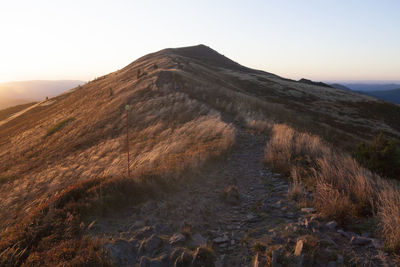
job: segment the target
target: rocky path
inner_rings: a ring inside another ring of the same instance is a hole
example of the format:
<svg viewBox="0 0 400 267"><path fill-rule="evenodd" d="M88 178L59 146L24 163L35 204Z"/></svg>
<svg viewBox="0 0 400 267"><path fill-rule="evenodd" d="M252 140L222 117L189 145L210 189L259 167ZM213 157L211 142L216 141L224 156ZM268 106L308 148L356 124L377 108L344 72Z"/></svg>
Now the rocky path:
<svg viewBox="0 0 400 267"><path fill-rule="evenodd" d="M327 224L314 215L312 209L300 209L294 201L287 200L288 182L279 175L268 170L262 162L266 140L266 136L256 134L244 129L239 129L236 146L228 158L217 164L197 179L179 188L175 192L116 213L104 218L99 218L88 228L91 235L105 237L108 241L106 246L117 266L255 266L258 261L258 266L274 266L307 264L323 266L339 266L350 260L357 262L359 255L366 255L369 265L381 265L386 257L379 254L375 248L382 245L374 239L364 240L365 244L352 246L348 239L353 237L337 231L337 225L333 222ZM202 247L204 245L213 250Z"/></svg>

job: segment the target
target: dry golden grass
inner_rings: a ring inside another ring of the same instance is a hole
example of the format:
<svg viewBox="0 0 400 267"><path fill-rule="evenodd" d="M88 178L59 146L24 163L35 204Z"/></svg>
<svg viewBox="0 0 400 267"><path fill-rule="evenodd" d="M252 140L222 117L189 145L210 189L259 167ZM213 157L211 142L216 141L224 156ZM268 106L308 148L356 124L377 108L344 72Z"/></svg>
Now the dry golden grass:
<svg viewBox="0 0 400 267"><path fill-rule="evenodd" d="M290 175L293 180L294 188L292 194L296 194L304 186L309 190L313 191L313 203L320 213L330 219L334 219L345 224L351 218L357 218L375 216L379 222L380 233L385 241L387 247L398 252L400 247L400 190L398 184L389 182L359 165L353 158L332 148L317 137L304 133L300 133L285 125L278 124L273 127L271 137L267 145L265 155L265 162L274 169Z"/></svg>
<svg viewBox="0 0 400 267"><path fill-rule="evenodd" d="M380 196L379 194L378 211L377 216L379 220L379 225L382 235L385 239L386 244L389 249L399 252L400 250L400 190L398 186L387 183L382 186Z"/></svg>
<svg viewBox="0 0 400 267"><path fill-rule="evenodd" d="M68 264L100 266L109 264L100 243L85 237L80 225L86 215L105 212L110 207L119 207L130 201L140 201L153 196L155 191L169 190L169 185L185 183L203 166L228 152L236 140L234 127L223 121L220 113L200 101L191 98L184 92L175 90L172 82L158 83L159 75L166 68L171 69L173 64L162 57L157 61L158 68L154 68L154 59L141 59L123 70L97 79L70 92L55 98L51 104L37 107L0 127L0 177L13 177L13 179L2 179L0 186L0 224L1 228L0 255L0 265L20 264L50 266ZM129 116L129 129L132 177L126 177L126 120L124 106L127 101L132 107ZM138 68L142 74L137 78Z"/></svg>

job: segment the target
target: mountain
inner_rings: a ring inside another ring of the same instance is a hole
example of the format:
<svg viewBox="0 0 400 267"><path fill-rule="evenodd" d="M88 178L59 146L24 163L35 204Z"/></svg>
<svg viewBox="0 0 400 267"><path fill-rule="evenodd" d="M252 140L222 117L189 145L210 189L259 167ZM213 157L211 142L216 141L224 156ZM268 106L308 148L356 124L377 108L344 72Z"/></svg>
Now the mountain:
<svg viewBox="0 0 400 267"><path fill-rule="evenodd" d="M43 100L47 97L52 97L57 95L67 90L75 87L79 85L84 83L83 81L69 80L57 80L53 81L43 80L35 80L33 81L24 81L1 83L0 86L0 109L2 109L13 106L21 104L25 104L30 102Z"/></svg>
<svg viewBox="0 0 400 267"><path fill-rule="evenodd" d="M354 91L360 91L364 92L375 91L385 91L392 90L400 88L400 84L392 83L385 84L385 83L359 83L341 83L345 86L349 88Z"/></svg>
<svg viewBox="0 0 400 267"><path fill-rule="evenodd" d="M342 223L374 215L363 192L370 194L381 188L390 188L383 183L375 187L370 184L372 175L344 153L353 151L361 141L370 141L380 132L400 141L400 107L368 96L311 83L292 81L267 72L244 67L204 45L166 49L141 57L125 67L22 110L16 115L0 122L0 256L0 265L52 266L56 265L107 266L165 264L184 266L194 262L200 266L212 266L216 260L227 266L246 266L253 260L268 261L267 249L283 263L286 256L293 261L299 258L292 255L296 245L296 253L302 253L302 242L311 247L314 254L305 256L305 262L326 265L327 248L317 246L324 235L335 241L335 250L354 253L344 259L377 258L378 250L361 247L355 252L348 247L343 251L337 244L351 246L348 237L337 234L332 218ZM315 209L333 212L312 223L333 230L325 233L307 226L314 209L300 210L296 204L287 198L288 189L294 186L280 176L299 178L303 175L324 190L308 194L297 182L298 197L320 197L318 203L305 198L301 206L321 203ZM319 172L332 176L343 169L343 188L318 178ZM354 180L358 187L369 185L368 190L349 191ZM342 200L340 209L331 203ZM302 165L318 169L300 169ZM349 227L347 231L361 232ZM361 204L351 202L361 199Z"/></svg>
<svg viewBox="0 0 400 267"><path fill-rule="evenodd" d="M377 98L383 100L394 103L400 104L400 88L398 89L387 90L375 91L367 91L363 92L363 93Z"/></svg>
<svg viewBox="0 0 400 267"><path fill-rule="evenodd" d="M378 99L386 101L397 104L400 104L400 84L367 84L363 83L361 84L353 83L344 85L340 84L329 84L335 88L345 90L351 90L363 94L378 98Z"/></svg>

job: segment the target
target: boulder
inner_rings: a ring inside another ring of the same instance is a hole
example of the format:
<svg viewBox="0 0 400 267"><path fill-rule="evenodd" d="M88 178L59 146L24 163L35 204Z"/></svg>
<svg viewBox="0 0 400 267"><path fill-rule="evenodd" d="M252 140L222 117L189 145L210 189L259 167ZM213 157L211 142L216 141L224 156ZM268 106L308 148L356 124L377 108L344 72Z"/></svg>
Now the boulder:
<svg viewBox="0 0 400 267"><path fill-rule="evenodd" d="M333 221L331 221L325 224L325 225L328 229L332 231L335 230L335 229L337 226L338 225L337 222Z"/></svg>
<svg viewBox="0 0 400 267"><path fill-rule="evenodd" d="M361 245L359 246L368 245L370 242L371 244L371 239L359 236L353 236L350 241L351 244L354 245Z"/></svg>
<svg viewBox="0 0 400 267"><path fill-rule="evenodd" d="M237 186L228 186L223 193L224 200L231 204L238 204L240 200L240 194Z"/></svg>
<svg viewBox="0 0 400 267"><path fill-rule="evenodd" d="M172 235L169 240L170 245L173 245L184 242L186 239L185 235L184 235L180 233L175 233L177 234Z"/></svg>
<svg viewBox="0 0 400 267"><path fill-rule="evenodd" d="M303 248L304 244L304 241L300 239L300 240L297 241L294 254L296 256L300 256L302 253Z"/></svg>
<svg viewBox="0 0 400 267"><path fill-rule="evenodd" d="M184 250L180 256L175 260L174 267L186 267L191 265L193 257L188 251Z"/></svg>
<svg viewBox="0 0 400 267"><path fill-rule="evenodd" d="M315 209L313 208L301 208L301 211L307 213L311 213L315 212Z"/></svg>
<svg viewBox="0 0 400 267"><path fill-rule="evenodd" d="M150 259L148 257L144 256L142 256L139 263L139 267L149 267L150 265Z"/></svg>
<svg viewBox="0 0 400 267"><path fill-rule="evenodd" d="M139 248L139 253L141 254L143 253L154 254L154 253L162 244L162 240L157 236L153 234L153 235L149 237L149 238L142 241Z"/></svg>

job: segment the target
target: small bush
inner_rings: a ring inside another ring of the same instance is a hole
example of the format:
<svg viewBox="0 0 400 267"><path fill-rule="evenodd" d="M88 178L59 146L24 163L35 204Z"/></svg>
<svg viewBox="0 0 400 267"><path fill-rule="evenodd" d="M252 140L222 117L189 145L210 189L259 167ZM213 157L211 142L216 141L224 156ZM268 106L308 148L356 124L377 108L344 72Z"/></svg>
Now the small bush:
<svg viewBox="0 0 400 267"><path fill-rule="evenodd" d="M363 165L369 169L383 176L400 180L400 152L395 141L387 138L381 132L370 145L369 143L363 142L358 146L357 150L354 155L357 160Z"/></svg>
<svg viewBox="0 0 400 267"><path fill-rule="evenodd" d="M63 128L70 122L74 121L76 119L71 117L63 120L54 125L50 128L47 131L46 137L47 136L49 136L53 134L58 131L59 131Z"/></svg>
<svg viewBox="0 0 400 267"><path fill-rule="evenodd" d="M3 184L7 183L13 180L13 177L5 175L1 176L0 177L0 185Z"/></svg>

